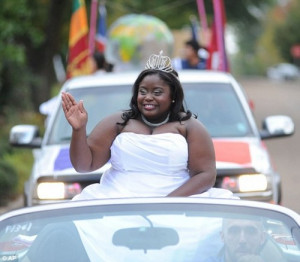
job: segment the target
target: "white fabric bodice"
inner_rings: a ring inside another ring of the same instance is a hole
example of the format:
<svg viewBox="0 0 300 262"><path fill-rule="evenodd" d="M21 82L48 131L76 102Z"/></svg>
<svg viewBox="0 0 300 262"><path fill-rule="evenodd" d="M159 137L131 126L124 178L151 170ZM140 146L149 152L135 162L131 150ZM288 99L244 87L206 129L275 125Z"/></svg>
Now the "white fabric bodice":
<svg viewBox="0 0 300 262"><path fill-rule="evenodd" d="M122 133L117 136L111 148L111 163L114 169L118 172L134 172L151 175L162 175L170 177L175 176L186 176L187 172L187 160L188 151L186 139L181 134L168 133L149 135L130 133Z"/></svg>
<svg viewBox="0 0 300 262"><path fill-rule="evenodd" d="M187 168L188 154L188 146L185 138L179 134L169 133L149 135L130 133L132 132L125 132L118 135L111 146L111 168L103 173L100 184L94 184L85 188L82 193L73 199L79 199L123 197L132 197L165 196L177 188L188 180L189 176Z"/></svg>

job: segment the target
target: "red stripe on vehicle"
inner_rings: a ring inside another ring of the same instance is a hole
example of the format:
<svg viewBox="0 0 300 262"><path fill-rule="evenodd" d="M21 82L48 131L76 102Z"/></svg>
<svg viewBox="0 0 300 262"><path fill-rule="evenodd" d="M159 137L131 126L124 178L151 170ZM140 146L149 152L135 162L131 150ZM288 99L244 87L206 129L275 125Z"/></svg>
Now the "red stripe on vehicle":
<svg viewBox="0 0 300 262"><path fill-rule="evenodd" d="M246 165L251 163L251 156L249 146L249 144L244 142L224 141L214 141L215 154L216 156L216 161L234 163L242 165Z"/></svg>

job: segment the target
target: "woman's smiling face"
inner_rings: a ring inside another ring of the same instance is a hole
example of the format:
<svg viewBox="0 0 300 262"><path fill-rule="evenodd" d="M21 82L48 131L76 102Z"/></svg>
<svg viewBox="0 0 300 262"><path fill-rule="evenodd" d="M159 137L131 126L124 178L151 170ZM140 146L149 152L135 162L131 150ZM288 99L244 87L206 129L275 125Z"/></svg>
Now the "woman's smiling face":
<svg viewBox="0 0 300 262"><path fill-rule="evenodd" d="M144 77L144 78L140 83L138 90L137 101L138 107L141 113L149 120L154 123L163 121L169 113L171 105L171 91L169 86L160 78L158 74L152 74Z"/></svg>

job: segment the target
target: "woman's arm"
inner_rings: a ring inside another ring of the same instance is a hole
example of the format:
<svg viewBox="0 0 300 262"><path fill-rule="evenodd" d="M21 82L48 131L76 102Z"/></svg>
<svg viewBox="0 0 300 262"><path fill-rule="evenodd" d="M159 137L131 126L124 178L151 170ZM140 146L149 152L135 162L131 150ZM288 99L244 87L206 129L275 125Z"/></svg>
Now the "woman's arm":
<svg viewBox="0 0 300 262"><path fill-rule="evenodd" d="M168 196L188 196L201 193L213 187L216 179L216 165L214 148L212 140L205 128L197 119L191 118L186 123L186 129L187 133L186 137L188 145L188 167L191 178L184 184L169 194Z"/></svg>
<svg viewBox="0 0 300 262"><path fill-rule="evenodd" d="M91 172L103 166L110 158L110 147L118 132L116 123L121 121L121 112L107 117L98 123L87 139L86 127L88 116L82 101L76 102L72 95L68 93L62 93L62 105L65 116L72 128L72 136L70 146L70 157L72 164L76 171L81 172Z"/></svg>

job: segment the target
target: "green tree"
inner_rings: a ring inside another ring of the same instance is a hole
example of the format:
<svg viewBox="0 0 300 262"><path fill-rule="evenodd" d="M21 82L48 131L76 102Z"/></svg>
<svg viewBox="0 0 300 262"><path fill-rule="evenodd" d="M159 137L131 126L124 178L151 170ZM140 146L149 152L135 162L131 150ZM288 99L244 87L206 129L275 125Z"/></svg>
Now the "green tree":
<svg viewBox="0 0 300 262"><path fill-rule="evenodd" d="M109 16L108 16L110 24L120 16L131 13L142 13L155 16L166 22L171 29L178 29L189 23L189 19L191 15L198 16L197 1L195 0L179 0L175 1L169 0L154 0L150 1L130 0L116 0L114 1L106 1L106 4ZM259 0L245 0L241 1L231 0L225 0L224 3L228 20L229 23L250 24L258 20L253 13L253 9L262 10L274 3L274 0L267 0L263 1ZM212 1L210 0L204 1L206 10L208 15L208 22L212 21L213 10Z"/></svg>
<svg viewBox="0 0 300 262"><path fill-rule="evenodd" d="M267 66L268 67L284 61L293 63L296 62L292 57L290 50L293 45L300 43L300 35L297 29L300 25L300 18L299 13L300 3L296 0L292 0L286 3L288 4L281 5L277 4L266 13L261 20L261 34L256 39L253 45L253 53L245 57L245 53L239 54L238 66L239 70L243 70L248 73L251 72L254 74L265 74Z"/></svg>
<svg viewBox="0 0 300 262"><path fill-rule="evenodd" d="M34 26L32 22L32 12L28 10L26 0L12 1L6 1L1 1L0 18L0 59L1 63L0 66L0 114L3 114L9 105L17 105L23 107L26 105L26 97L28 97L28 92L26 74L26 63L27 59L26 54L26 47L25 40L29 43L38 44L40 41L41 35L37 29Z"/></svg>
<svg viewBox="0 0 300 262"><path fill-rule="evenodd" d="M30 108L37 110L39 104L50 97L50 90L51 86L55 80L52 62L53 54L61 52L63 44L67 43L66 34L66 21L70 16L71 10L69 10L71 0L70 1L48 0L2 0L0 12L0 57L1 61L0 70L0 115L4 115L8 106L13 106L14 110Z"/></svg>
<svg viewBox="0 0 300 262"><path fill-rule="evenodd" d="M293 63L294 60L290 51L292 46L296 44L300 45L300 33L299 29L300 25L300 2L297 0L293 0L287 8L285 14L286 14L284 22L277 24L274 35L274 41L282 57L287 61Z"/></svg>

